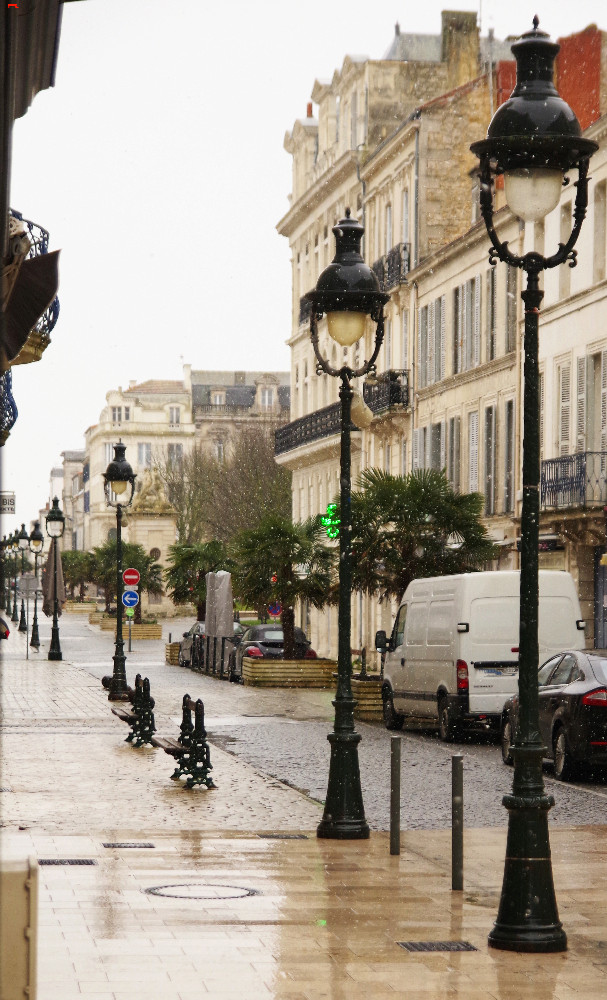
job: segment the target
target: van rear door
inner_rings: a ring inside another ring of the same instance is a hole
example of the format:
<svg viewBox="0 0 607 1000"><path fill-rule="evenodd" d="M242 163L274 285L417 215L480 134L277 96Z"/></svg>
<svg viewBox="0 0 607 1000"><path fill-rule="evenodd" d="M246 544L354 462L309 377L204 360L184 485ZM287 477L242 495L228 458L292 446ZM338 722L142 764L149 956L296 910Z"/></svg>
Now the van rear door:
<svg viewBox="0 0 607 1000"><path fill-rule="evenodd" d="M461 651L469 669L469 711L474 714L499 714L507 697L516 692L518 680L519 612L519 597L512 595L478 597L471 601L470 612L469 632L462 635Z"/></svg>

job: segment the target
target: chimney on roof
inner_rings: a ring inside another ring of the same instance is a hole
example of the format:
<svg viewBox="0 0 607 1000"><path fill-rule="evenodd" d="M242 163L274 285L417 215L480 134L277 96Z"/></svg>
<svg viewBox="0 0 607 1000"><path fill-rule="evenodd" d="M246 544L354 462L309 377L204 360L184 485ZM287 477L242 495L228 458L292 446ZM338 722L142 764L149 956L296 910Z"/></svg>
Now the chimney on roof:
<svg viewBox="0 0 607 1000"><path fill-rule="evenodd" d="M400 25L398 21L395 24L395 36L397 36L397 38L400 34Z"/></svg>
<svg viewBox="0 0 607 1000"><path fill-rule="evenodd" d="M137 383L137 380L136 380L132 379L134 380L129 380L129 384L128 382L129 389L130 389L134 388Z"/></svg>
<svg viewBox="0 0 607 1000"><path fill-rule="evenodd" d="M449 91L479 76L480 58L480 51L479 30L477 24L477 17L475 12L452 11L442 11L442 32L441 57L442 61L447 63L447 86Z"/></svg>
<svg viewBox="0 0 607 1000"><path fill-rule="evenodd" d="M307 118L312 118L313 116L313 103L308 101L307 106Z"/></svg>

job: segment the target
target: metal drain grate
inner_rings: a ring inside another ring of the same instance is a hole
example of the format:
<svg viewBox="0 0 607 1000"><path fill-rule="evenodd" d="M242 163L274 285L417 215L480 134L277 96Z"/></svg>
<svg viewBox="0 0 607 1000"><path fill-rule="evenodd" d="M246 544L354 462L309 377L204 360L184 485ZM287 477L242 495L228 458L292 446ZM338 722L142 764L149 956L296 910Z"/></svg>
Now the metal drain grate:
<svg viewBox="0 0 607 1000"><path fill-rule="evenodd" d="M132 848L135 849L148 849L155 848L155 844L148 842L106 842L101 845L105 848L128 849Z"/></svg>
<svg viewBox="0 0 607 1000"><path fill-rule="evenodd" d="M264 834L258 833L257 836L261 839L293 840L305 840L309 839L307 835L299 834Z"/></svg>
<svg viewBox="0 0 607 1000"><path fill-rule="evenodd" d="M55 865L97 865L97 861L93 859L86 859L80 858L78 859L38 859L38 865L48 865L46 866Z"/></svg>
<svg viewBox="0 0 607 1000"><path fill-rule="evenodd" d="M205 883L185 883L151 887L144 890L148 894L173 898L184 899L219 900L242 898L252 896L260 895L259 890L239 886Z"/></svg>
<svg viewBox="0 0 607 1000"><path fill-rule="evenodd" d="M431 941L429 942L395 942L402 948L410 952L465 952L475 951L479 950L467 942L461 941Z"/></svg>

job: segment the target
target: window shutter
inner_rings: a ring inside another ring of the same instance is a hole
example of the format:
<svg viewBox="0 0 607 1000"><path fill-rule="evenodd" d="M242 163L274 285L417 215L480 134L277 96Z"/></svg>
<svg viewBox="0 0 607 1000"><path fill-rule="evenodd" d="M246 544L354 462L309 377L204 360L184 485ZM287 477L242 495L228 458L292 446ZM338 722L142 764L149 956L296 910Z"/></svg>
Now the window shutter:
<svg viewBox="0 0 607 1000"><path fill-rule="evenodd" d="M401 366L403 370L407 370L408 368L408 311L404 310L402 314L402 352L401 356L402 360Z"/></svg>
<svg viewBox="0 0 607 1000"><path fill-rule="evenodd" d="M444 470L446 466L446 447L447 425L447 420L442 420L440 424L440 470Z"/></svg>
<svg viewBox="0 0 607 1000"><path fill-rule="evenodd" d="M426 335L426 329L427 311L425 307L420 307L418 315L418 356L417 360L418 366L418 382L419 388L425 387L425 357L423 347Z"/></svg>
<svg viewBox="0 0 607 1000"><path fill-rule="evenodd" d="M601 355L601 451L607 451L607 351L603 351Z"/></svg>
<svg viewBox="0 0 607 1000"><path fill-rule="evenodd" d="M576 432L576 452L584 452L586 441L586 365L587 361L586 357L577 358L577 368L576 391L577 395Z"/></svg>
<svg viewBox="0 0 607 1000"><path fill-rule="evenodd" d="M453 298L453 303L454 307L453 314L453 332L454 342L453 359L454 373L461 373L462 325L462 288L459 286L454 289Z"/></svg>
<svg viewBox="0 0 607 1000"><path fill-rule="evenodd" d="M539 374L539 399L540 421L539 425L540 461L542 461L544 456L544 375L541 371Z"/></svg>
<svg viewBox="0 0 607 1000"><path fill-rule="evenodd" d="M417 428L413 430L413 439L412 443L413 447L412 462L412 468L414 472L420 468L420 439L421 429Z"/></svg>
<svg viewBox="0 0 607 1000"><path fill-rule="evenodd" d="M473 335L473 366L476 367L480 364L480 347L481 325L481 278L478 274L474 279L474 312Z"/></svg>
<svg viewBox="0 0 607 1000"><path fill-rule="evenodd" d="M454 420L454 459L453 482L453 488L455 492L459 492L460 488L460 439L461 419L458 415Z"/></svg>
<svg viewBox="0 0 607 1000"><path fill-rule="evenodd" d="M446 296L442 295L440 299L440 362L439 379L444 379L446 371Z"/></svg>
<svg viewBox="0 0 607 1000"><path fill-rule="evenodd" d="M570 418L571 396L571 373L569 364L563 364L560 368L560 400L559 423L559 444L558 451L560 456L569 454L570 440ZM604 406L603 400L607 401L607 384L606 389L605 396L602 388L602 409Z"/></svg>
<svg viewBox="0 0 607 1000"><path fill-rule="evenodd" d="M478 492L478 412L469 413L468 439L469 461L469 492Z"/></svg>
<svg viewBox="0 0 607 1000"><path fill-rule="evenodd" d="M461 342L462 340L461 353L462 366L460 370L466 370L469 366L469 329L469 282L461 286L462 310L462 315L461 319L462 333Z"/></svg>
<svg viewBox="0 0 607 1000"><path fill-rule="evenodd" d="M426 374L425 385L433 384L435 380L435 344L434 340L435 336L435 303L433 302L427 307L427 346L426 350L427 358Z"/></svg>
<svg viewBox="0 0 607 1000"><path fill-rule="evenodd" d="M485 512L488 516L495 512L495 407L492 406L485 409L485 444Z"/></svg>

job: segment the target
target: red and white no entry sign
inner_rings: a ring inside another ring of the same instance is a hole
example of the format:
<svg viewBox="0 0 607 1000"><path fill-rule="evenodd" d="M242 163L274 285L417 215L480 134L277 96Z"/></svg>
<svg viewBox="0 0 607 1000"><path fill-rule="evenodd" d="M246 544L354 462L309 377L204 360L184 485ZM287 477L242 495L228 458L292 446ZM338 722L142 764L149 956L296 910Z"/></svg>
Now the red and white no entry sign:
<svg viewBox="0 0 607 1000"><path fill-rule="evenodd" d="M122 577L125 584L131 585L135 585L139 583L140 579L140 574L138 570L134 568L128 568L123 571Z"/></svg>

